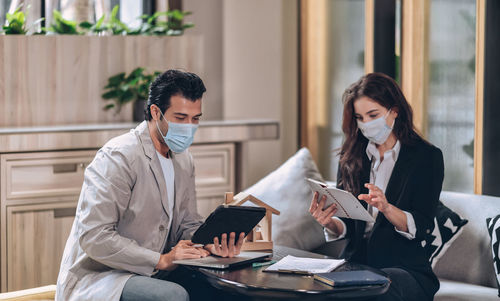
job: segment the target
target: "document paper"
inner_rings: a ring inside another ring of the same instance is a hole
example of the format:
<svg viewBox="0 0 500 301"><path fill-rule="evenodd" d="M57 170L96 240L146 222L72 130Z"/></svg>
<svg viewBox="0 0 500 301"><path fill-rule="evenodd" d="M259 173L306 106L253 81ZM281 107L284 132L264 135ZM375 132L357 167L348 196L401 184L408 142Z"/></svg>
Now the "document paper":
<svg viewBox="0 0 500 301"><path fill-rule="evenodd" d="M374 222L375 220L361 204L351 193L326 184L309 178L306 178L313 192L319 192L318 202L324 194L327 198L325 205L326 207L336 202L337 206L337 211L335 216L366 221L369 222Z"/></svg>
<svg viewBox="0 0 500 301"><path fill-rule="evenodd" d="M342 259L327 259L309 258L297 257L289 255L281 259L281 260L265 269L264 272L273 272L296 273L305 274L326 273L331 271L343 264L346 261Z"/></svg>

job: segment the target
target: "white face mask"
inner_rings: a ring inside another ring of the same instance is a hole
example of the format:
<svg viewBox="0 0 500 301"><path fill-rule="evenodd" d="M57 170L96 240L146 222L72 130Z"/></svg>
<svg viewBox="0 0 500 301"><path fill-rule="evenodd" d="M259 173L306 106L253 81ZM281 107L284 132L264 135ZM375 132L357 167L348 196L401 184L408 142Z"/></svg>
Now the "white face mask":
<svg viewBox="0 0 500 301"><path fill-rule="evenodd" d="M385 116L376 119L365 123L358 120L357 121L358 126L364 136L371 141L379 145L384 143L388 138L394 126L395 121L394 119L392 127L387 125L386 119L389 114L390 109Z"/></svg>

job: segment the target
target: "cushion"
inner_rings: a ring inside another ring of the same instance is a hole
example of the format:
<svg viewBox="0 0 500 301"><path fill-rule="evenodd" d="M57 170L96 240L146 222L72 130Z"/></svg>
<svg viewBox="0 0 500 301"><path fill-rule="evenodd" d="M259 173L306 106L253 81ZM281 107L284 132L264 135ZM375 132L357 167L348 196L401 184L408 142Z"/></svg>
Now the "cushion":
<svg viewBox="0 0 500 301"><path fill-rule="evenodd" d="M496 275L497 284L498 290L498 295L500 298L500 239L500 215L493 218L489 218L486 220L487 224L488 232L491 238L491 247L493 258L493 263Z"/></svg>
<svg viewBox="0 0 500 301"><path fill-rule="evenodd" d="M272 237L274 245L280 245L305 250L312 250L325 243L325 240L322 227L308 212L309 207L312 197L312 193L306 181L306 178L312 178L323 182L323 180L314 162L308 149L302 148L277 169L243 192L252 194L267 204L280 211L280 215L272 215Z"/></svg>
<svg viewBox="0 0 500 301"><path fill-rule="evenodd" d="M468 221L464 219L447 207L440 201L438 204L434 221L434 228L432 233L428 235L422 242L422 245L426 251L429 257L429 260L433 268L437 262L443 255L455 239L460 235L462 228Z"/></svg>
<svg viewBox="0 0 500 301"><path fill-rule="evenodd" d="M491 239L485 226L486 219L500 213L500 198L489 196L455 192L443 191L440 198L443 204L468 221L467 225L463 227L461 232L457 239L453 242L446 252L439 260L433 270L440 279L444 279L490 287L491 288L497 289L496 276L492 262L491 247Z"/></svg>
<svg viewBox="0 0 500 301"><path fill-rule="evenodd" d="M55 300L56 285L49 285L46 286L17 291L9 292L0 294L0 300L20 301L35 300Z"/></svg>

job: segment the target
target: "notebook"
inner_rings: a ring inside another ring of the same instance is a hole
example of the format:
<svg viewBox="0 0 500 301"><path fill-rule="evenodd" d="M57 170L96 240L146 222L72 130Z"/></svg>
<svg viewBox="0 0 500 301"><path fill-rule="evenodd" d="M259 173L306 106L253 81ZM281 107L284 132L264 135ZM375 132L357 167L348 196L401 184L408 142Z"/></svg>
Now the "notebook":
<svg viewBox="0 0 500 301"><path fill-rule="evenodd" d="M264 272L294 273L300 274L311 275L317 273L326 273L331 271L343 264L346 261L342 259L331 259L311 258L297 257L289 255L281 259L281 260L265 269Z"/></svg>
<svg viewBox="0 0 500 301"><path fill-rule="evenodd" d="M234 257L228 258L213 256L203 257L205 258L194 259L176 260L172 263L176 264L202 267L216 269L228 269L237 266L250 263L261 260L268 257L272 256L272 253L264 252L241 252L240 254Z"/></svg>
<svg viewBox="0 0 500 301"><path fill-rule="evenodd" d="M315 274L314 279L330 285L336 287L354 286L371 285L381 285L389 283L389 279L383 276L368 270L358 270L354 271L346 271L325 273Z"/></svg>
<svg viewBox="0 0 500 301"><path fill-rule="evenodd" d="M339 217L343 217L353 219L361 220L369 222L375 222L374 218L369 214L367 210L363 207L358 199L354 197L351 193L312 179L307 178L308 183L310 187L313 192L318 192L319 196L318 200L320 200L323 195L326 195L327 199L326 200L325 207L335 203L337 204L337 212L335 215Z"/></svg>

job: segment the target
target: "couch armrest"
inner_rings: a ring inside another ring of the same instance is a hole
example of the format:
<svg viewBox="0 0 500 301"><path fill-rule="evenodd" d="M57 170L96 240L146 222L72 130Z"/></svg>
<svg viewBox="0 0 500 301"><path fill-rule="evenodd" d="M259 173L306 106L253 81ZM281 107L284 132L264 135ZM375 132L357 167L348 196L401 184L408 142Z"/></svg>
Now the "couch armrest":
<svg viewBox="0 0 500 301"><path fill-rule="evenodd" d="M0 293L0 301L14 301L37 300L55 300L56 285L49 285L47 286L40 287L29 289L23 290L4 293Z"/></svg>

